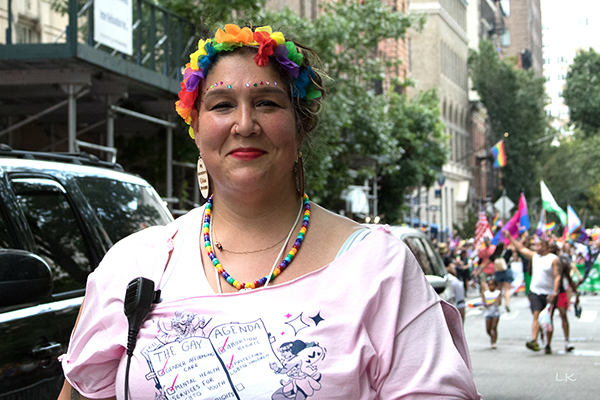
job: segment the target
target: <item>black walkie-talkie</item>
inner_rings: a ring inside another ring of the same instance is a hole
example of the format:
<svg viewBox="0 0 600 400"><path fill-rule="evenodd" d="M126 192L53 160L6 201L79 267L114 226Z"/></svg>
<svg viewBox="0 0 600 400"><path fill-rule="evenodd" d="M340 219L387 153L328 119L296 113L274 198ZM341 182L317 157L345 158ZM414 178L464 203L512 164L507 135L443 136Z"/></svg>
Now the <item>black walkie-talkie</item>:
<svg viewBox="0 0 600 400"><path fill-rule="evenodd" d="M125 377L125 400L128 400L128 387L130 363L136 343L139 330L150 309L152 304L159 302L160 296L160 291L154 291L154 281L143 277L139 277L132 280L127 286L124 303L124 312L128 320L127 361Z"/></svg>

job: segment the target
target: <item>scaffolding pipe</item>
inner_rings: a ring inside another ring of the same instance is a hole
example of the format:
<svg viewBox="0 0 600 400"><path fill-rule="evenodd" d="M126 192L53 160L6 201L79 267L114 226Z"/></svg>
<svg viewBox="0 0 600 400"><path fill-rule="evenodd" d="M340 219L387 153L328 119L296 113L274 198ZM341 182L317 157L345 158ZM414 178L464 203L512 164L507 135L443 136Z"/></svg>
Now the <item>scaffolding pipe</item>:
<svg viewBox="0 0 600 400"><path fill-rule="evenodd" d="M107 127L106 132L107 136L106 141L107 147L114 148L114 126L115 112L109 107L107 110L106 129ZM110 158L110 155L109 153L107 160L107 162Z"/></svg>
<svg viewBox="0 0 600 400"><path fill-rule="evenodd" d="M166 197L170 199L173 195L173 167L172 169L173 163L173 127L167 127L166 160Z"/></svg>
<svg viewBox="0 0 600 400"><path fill-rule="evenodd" d="M60 102L40 112L29 117L22 121L10 126L4 130L0 131L0 137L34 121L47 114L68 104L69 100L68 99ZM84 96L89 93L89 90L85 90L76 96L77 99Z"/></svg>
<svg viewBox="0 0 600 400"><path fill-rule="evenodd" d="M77 105L75 91L75 87L73 84L69 84L68 87L68 136L69 140L68 147L70 153L74 153L76 150L76 146L77 114Z"/></svg>
<svg viewBox="0 0 600 400"><path fill-rule="evenodd" d="M175 128L178 126L177 124L172 122L153 117L140 113L113 105L109 107L116 112L117 112L137 118L168 127Z"/></svg>
<svg viewBox="0 0 600 400"><path fill-rule="evenodd" d="M80 151L80 147L90 148L92 149L104 151L112 154L112 156L108 161L112 163L116 163L117 150L118 149L105 146L95 144L81 141L77 140L75 143L76 151L73 152L75 153L79 153Z"/></svg>

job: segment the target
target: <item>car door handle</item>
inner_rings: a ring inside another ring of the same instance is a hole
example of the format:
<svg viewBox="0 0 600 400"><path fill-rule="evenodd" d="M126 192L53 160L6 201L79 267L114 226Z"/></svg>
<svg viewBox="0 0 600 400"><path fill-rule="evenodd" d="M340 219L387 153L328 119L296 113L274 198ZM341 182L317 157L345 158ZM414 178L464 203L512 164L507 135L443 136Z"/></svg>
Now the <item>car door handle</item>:
<svg viewBox="0 0 600 400"><path fill-rule="evenodd" d="M40 358L48 357L56 354L61 351L62 347L61 343L50 342L36 347L32 349L33 355Z"/></svg>

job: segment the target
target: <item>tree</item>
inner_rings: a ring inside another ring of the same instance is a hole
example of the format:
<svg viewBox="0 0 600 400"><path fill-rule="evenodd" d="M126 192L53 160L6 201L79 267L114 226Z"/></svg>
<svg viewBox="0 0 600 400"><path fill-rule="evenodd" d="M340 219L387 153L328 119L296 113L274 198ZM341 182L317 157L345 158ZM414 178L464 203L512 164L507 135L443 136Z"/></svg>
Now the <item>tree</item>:
<svg viewBox="0 0 600 400"><path fill-rule="evenodd" d="M569 108L570 122L586 136L590 136L598 133L600 128L600 113L597 112L600 108L600 54L590 47L589 51L580 51L575 58L567 73L566 86L563 92L563 96L565 103Z"/></svg>
<svg viewBox="0 0 600 400"><path fill-rule="evenodd" d="M586 137L582 134L578 134L562 140L560 146L548 148L544 153L541 169L542 176L560 206L566 209L566 205L571 205L583 220L587 216L586 228L599 223L600 219L600 165L596 162L600 157L600 136Z"/></svg>
<svg viewBox="0 0 600 400"><path fill-rule="evenodd" d="M507 160L507 165L502 169L503 183L509 197L517 199L522 189L528 198L534 193L539 182L538 176L540 152L547 142L538 143L537 141L544 136L548 126L544 110L545 93L544 88L544 78L536 76L533 71L526 71L516 68L514 64L507 60L501 60L491 41L481 41L478 52L471 51L469 57L469 71L473 81L473 87L478 93L483 104L487 109L493 132L493 136L489 147L504 138Z"/></svg>
<svg viewBox="0 0 600 400"><path fill-rule="evenodd" d="M384 80L388 69L397 65L401 61L384 59L377 51L379 44L387 39L401 39L409 27L420 29L424 21L421 17L410 16L393 10L382 2L371 0L362 2L343 0L324 4L324 13L312 21L301 18L291 10L275 13L268 13L261 19L288 32L294 32L295 38L312 47L320 56L324 63L324 69L331 79L328 83L329 95L324 108L317 143L310 149L307 165L307 183L311 196L329 209L339 209L341 191L356 180L361 183L365 177L379 176L379 214L385 214L384 222L397 223L401 215L404 193L409 186L434 184L436 169L440 169L446 160L442 125L440 121L439 102L436 90L423 93L411 100L393 90L407 83L392 80L392 89L378 95L373 82ZM365 167L358 171L358 179L351 172L357 159L377 160L377 168Z"/></svg>
<svg viewBox="0 0 600 400"><path fill-rule="evenodd" d="M434 171L445 163L445 151L439 114L437 93L432 90L411 100L393 90L408 83L392 79L390 90L378 95L374 83L386 80L386 72L399 64L400 60L385 59L378 49L381 43L388 39L397 40L403 38L408 28L420 29L424 22L423 17L404 14L377 0L344 0L322 4L322 12L317 19L309 20L288 9L276 12L264 8L265 0L234 0L218 1L156 0L160 5L193 21L200 36L207 37L226 22L257 26L268 24L275 30L282 30L288 39L295 39L315 49L323 61L322 68L331 79L327 80L329 96L324 105L319 133L312 146L304 149L306 170L307 190L312 199L331 209L339 209L342 190L359 178L382 176L380 197L382 201L381 211L397 222L401 209L404 190L408 186L432 184L435 177ZM361 168L354 174L355 160L361 159L377 160L377 167ZM194 162L197 155L187 151L181 154L181 161Z"/></svg>

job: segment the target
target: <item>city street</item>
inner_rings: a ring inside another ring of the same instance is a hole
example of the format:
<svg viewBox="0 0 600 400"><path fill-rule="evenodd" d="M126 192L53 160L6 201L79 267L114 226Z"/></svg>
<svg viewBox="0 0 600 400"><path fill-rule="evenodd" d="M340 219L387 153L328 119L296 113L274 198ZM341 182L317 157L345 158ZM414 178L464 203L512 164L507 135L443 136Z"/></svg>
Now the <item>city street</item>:
<svg viewBox="0 0 600 400"><path fill-rule="evenodd" d="M528 299L522 294L511 299L511 313L506 313L504 309L498 327L498 347L495 351L490 348L489 336L485 333L485 322L480 308L467 309L465 329L473 366L475 382L479 393L487 400L501 400L600 399L600 326L598 315L600 308L600 296L581 296L582 315L578 320L570 310L568 315L571 329L571 343L576 349L571 353L564 353L564 338L558 311L554 315L555 333L552 342L553 355L546 355L543 350L536 352L526 349L525 342L530 340L532 319ZM469 292L469 299L475 299L477 294Z"/></svg>

